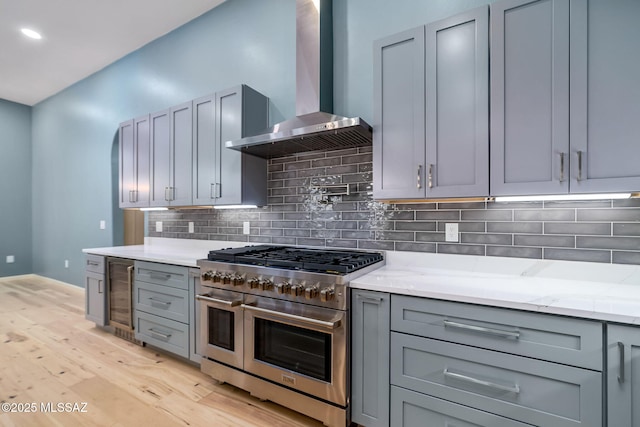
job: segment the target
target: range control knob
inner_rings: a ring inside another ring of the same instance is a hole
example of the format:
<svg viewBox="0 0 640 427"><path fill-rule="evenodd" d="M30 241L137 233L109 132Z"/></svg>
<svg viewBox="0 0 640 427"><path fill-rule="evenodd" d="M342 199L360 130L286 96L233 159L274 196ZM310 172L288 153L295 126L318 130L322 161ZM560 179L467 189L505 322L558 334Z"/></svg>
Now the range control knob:
<svg viewBox="0 0 640 427"><path fill-rule="evenodd" d="M315 286L307 287L305 290L305 298L308 300L310 300L317 297L319 292L318 287L314 285Z"/></svg>
<svg viewBox="0 0 640 427"><path fill-rule="evenodd" d="M258 285L260 289L264 291L273 289L273 280L269 279L260 279Z"/></svg>
<svg viewBox="0 0 640 427"><path fill-rule="evenodd" d="M220 272L217 271L213 273L212 280L214 283L218 283L222 281L223 274Z"/></svg>
<svg viewBox="0 0 640 427"><path fill-rule="evenodd" d="M236 274L232 276L231 281L232 285L234 286L238 286L242 285L245 281L245 277L242 275Z"/></svg>
<svg viewBox="0 0 640 427"><path fill-rule="evenodd" d="M322 302L327 302L333 300L335 296L335 292L333 289L329 288L325 288L320 291L320 298Z"/></svg>
<svg viewBox="0 0 640 427"><path fill-rule="evenodd" d="M231 284L232 276L231 274L223 274L221 280L223 284Z"/></svg>
<svg viewBox="0 0 640 427"><path fill-rule="evenodd" d="M276 289L279 295L280 294L286 294L290 293L291 289L291 285L289 282L285 281L280 283L279 282L276 286Z"/></svg>
<svg viewBox="0 0 640 427"><path fill-rule="evenodd" d="M305 291L305 288L303 283L295 285L291 285L290 290L290 294L294 296L298 296L302 295Z"/></svg>
<svg viewBox="0 0 640 427"><path fill-rule="evenodd" d="M249 279L248 284L249 282L250 288L252 288L253 289L258 287L260 281L261 280L256 277L252 277L254 278Z"/></svg>
<svg viewBox="0 0 640 427"><path fill-rule="evenodd" d="M212 270L208 270L208 271L202 273L201 275L201 279L204 281L211 281L213 278L214 273Z"/></svg>

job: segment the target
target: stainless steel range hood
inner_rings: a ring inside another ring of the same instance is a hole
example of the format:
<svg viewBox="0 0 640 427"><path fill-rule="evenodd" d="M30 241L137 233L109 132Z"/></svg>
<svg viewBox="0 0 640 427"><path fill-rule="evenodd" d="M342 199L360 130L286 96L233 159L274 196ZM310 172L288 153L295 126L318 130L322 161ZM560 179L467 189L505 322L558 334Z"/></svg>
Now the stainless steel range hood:
<svg viewBox="0 0 640 427"><path fill-rule="evenodd" d="M370 145L372 138L371 126L361 119L337 116L327 112L333 110L333 47L332 0L296 0L296 117L277 124L258 135L226 142L226 147L264 158L279 157L307 151L339 149Z"/></svg>

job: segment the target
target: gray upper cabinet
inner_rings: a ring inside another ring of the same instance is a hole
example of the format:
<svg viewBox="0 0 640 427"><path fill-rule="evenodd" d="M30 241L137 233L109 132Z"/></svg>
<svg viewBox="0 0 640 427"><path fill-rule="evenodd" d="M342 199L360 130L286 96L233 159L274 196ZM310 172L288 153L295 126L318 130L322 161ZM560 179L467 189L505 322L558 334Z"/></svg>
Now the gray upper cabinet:
<svg viewBox="0 0 640 427"><path fill-rule="evenodd" d="M613 325L608 325L608 341L607 345L608 357L608 386L607 390L608 396L608 426L613 427L617 426L640 427L640 414L638 400L638 396L640 384L640 328L636 327Z"/></svg>
<svg viewBox="0 0 640 427"><path fill-rule="evenodd" d="M430 198L484 196L489 195L489 96L488 92L489 68L489 14L488 5L443 20L428 24L426 28L426 176L426 196Z"/></svg>
<svg viewBox="0 0 640 427"><path fill-rule="evenodd" d="M373 197L382 199L405 198L423 198L425 194L424 185L425 137L424 56L424 28L423 26L374 42L374 112L373 135Z"/></svg>
<svg viewBox="0 0 640 427"><path fill-rule="evenodd" d="M571 142L571 193L639 191L640 187L640 145L638 138L640 134L640 55L638 53L638 41L640 37L640 3L636 0L610 0L605 2L589 0L571 0L570 72Z"/></svg>
<svg viewBox="0 0 640 427"><path fill-rule="evenodd" d="M119 160L120 169L119 207L124 208L136 208L149 206L149 116L147 115L122 123L119 128Z"/></svg>
<svg viewBox="0 0 640 427"><path fill-rule="evenodd" d="M490 79L491 97L491 195L559 194L568 192L569 182L569 0L508 0L491 4L491 74Z"/></svg>
<svg viewBox="0 0 640 427"><path fill-rule="evenodd" d="M192 204L192 165L193 161L192 152L192 102L188 102L154 114L150 115L151 131L151 197L150 206L187 206Z"/></svg>
<svg viewBox="0 0 640 427"><path fill-rule="evenodd" d="M488 195L488 106L488 7L485 6L374 42L374 94L373 185L374 197L382 199L407 199L482 196Z"/></svg>
<svg viewBox="0 0 640 427"><path fill-rule="evenodd" d="M634 137L640 133L640 103L636 102L640 95L640 58L635 45L640 37L640 3L633 0L617 0L609 2L582 0L508 0L491 4L491 195L555 194L636 191L640 188L640 145Z"/></svg>
<svg viewBox="0 0 640 427"><path fill-rule="evenodd" d="M168 109L150 115L150 152L151 168L150 191L150 206L168 206L168 189L170 186L170 155L171 151L170 140L170 110Z"/></svg>
<svg viewBox="0 0 640 427"><path fill-rule="evenodd" d="M265 205L267 201L267 160L225 148L226 141L238 139L258 133L268 127L268 98L247 86L240 85L194 101L193 119L194 123L194 144L193 173L194 205L227 205L244 204Z"/></svg>

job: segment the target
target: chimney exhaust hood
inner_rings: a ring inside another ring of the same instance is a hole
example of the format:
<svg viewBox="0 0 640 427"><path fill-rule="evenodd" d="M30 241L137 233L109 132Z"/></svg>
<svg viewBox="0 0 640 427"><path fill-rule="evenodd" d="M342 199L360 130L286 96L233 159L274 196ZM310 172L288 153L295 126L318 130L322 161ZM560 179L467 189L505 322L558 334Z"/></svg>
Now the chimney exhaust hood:
<svg viewBox="0 0 640 427"><path fill-rule="evenodd" d="M351 148L372 144L372 128L361 118L348 118L325 112L333 110L333 43L332 0L296 0L296 117L277 124L258 135L226 142L226 147L263 158L281 157L301 152Z"/></svg>

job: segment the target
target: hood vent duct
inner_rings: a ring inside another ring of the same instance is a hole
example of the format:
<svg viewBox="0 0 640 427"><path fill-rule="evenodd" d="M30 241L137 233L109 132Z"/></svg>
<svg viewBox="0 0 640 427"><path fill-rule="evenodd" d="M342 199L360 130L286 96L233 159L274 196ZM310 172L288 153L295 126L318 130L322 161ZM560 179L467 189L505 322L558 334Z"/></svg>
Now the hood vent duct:
<svg viewBox="0 0 640 427"><path fill-rule="evenodd" d="M296 117L277 124L258 135L226 142L226 147L264 158L282 157L300 152L351 148L372 144L372 129L363 119L337 116L325 111L333 111L333 41L332 0L296 0Z"/></svg>

